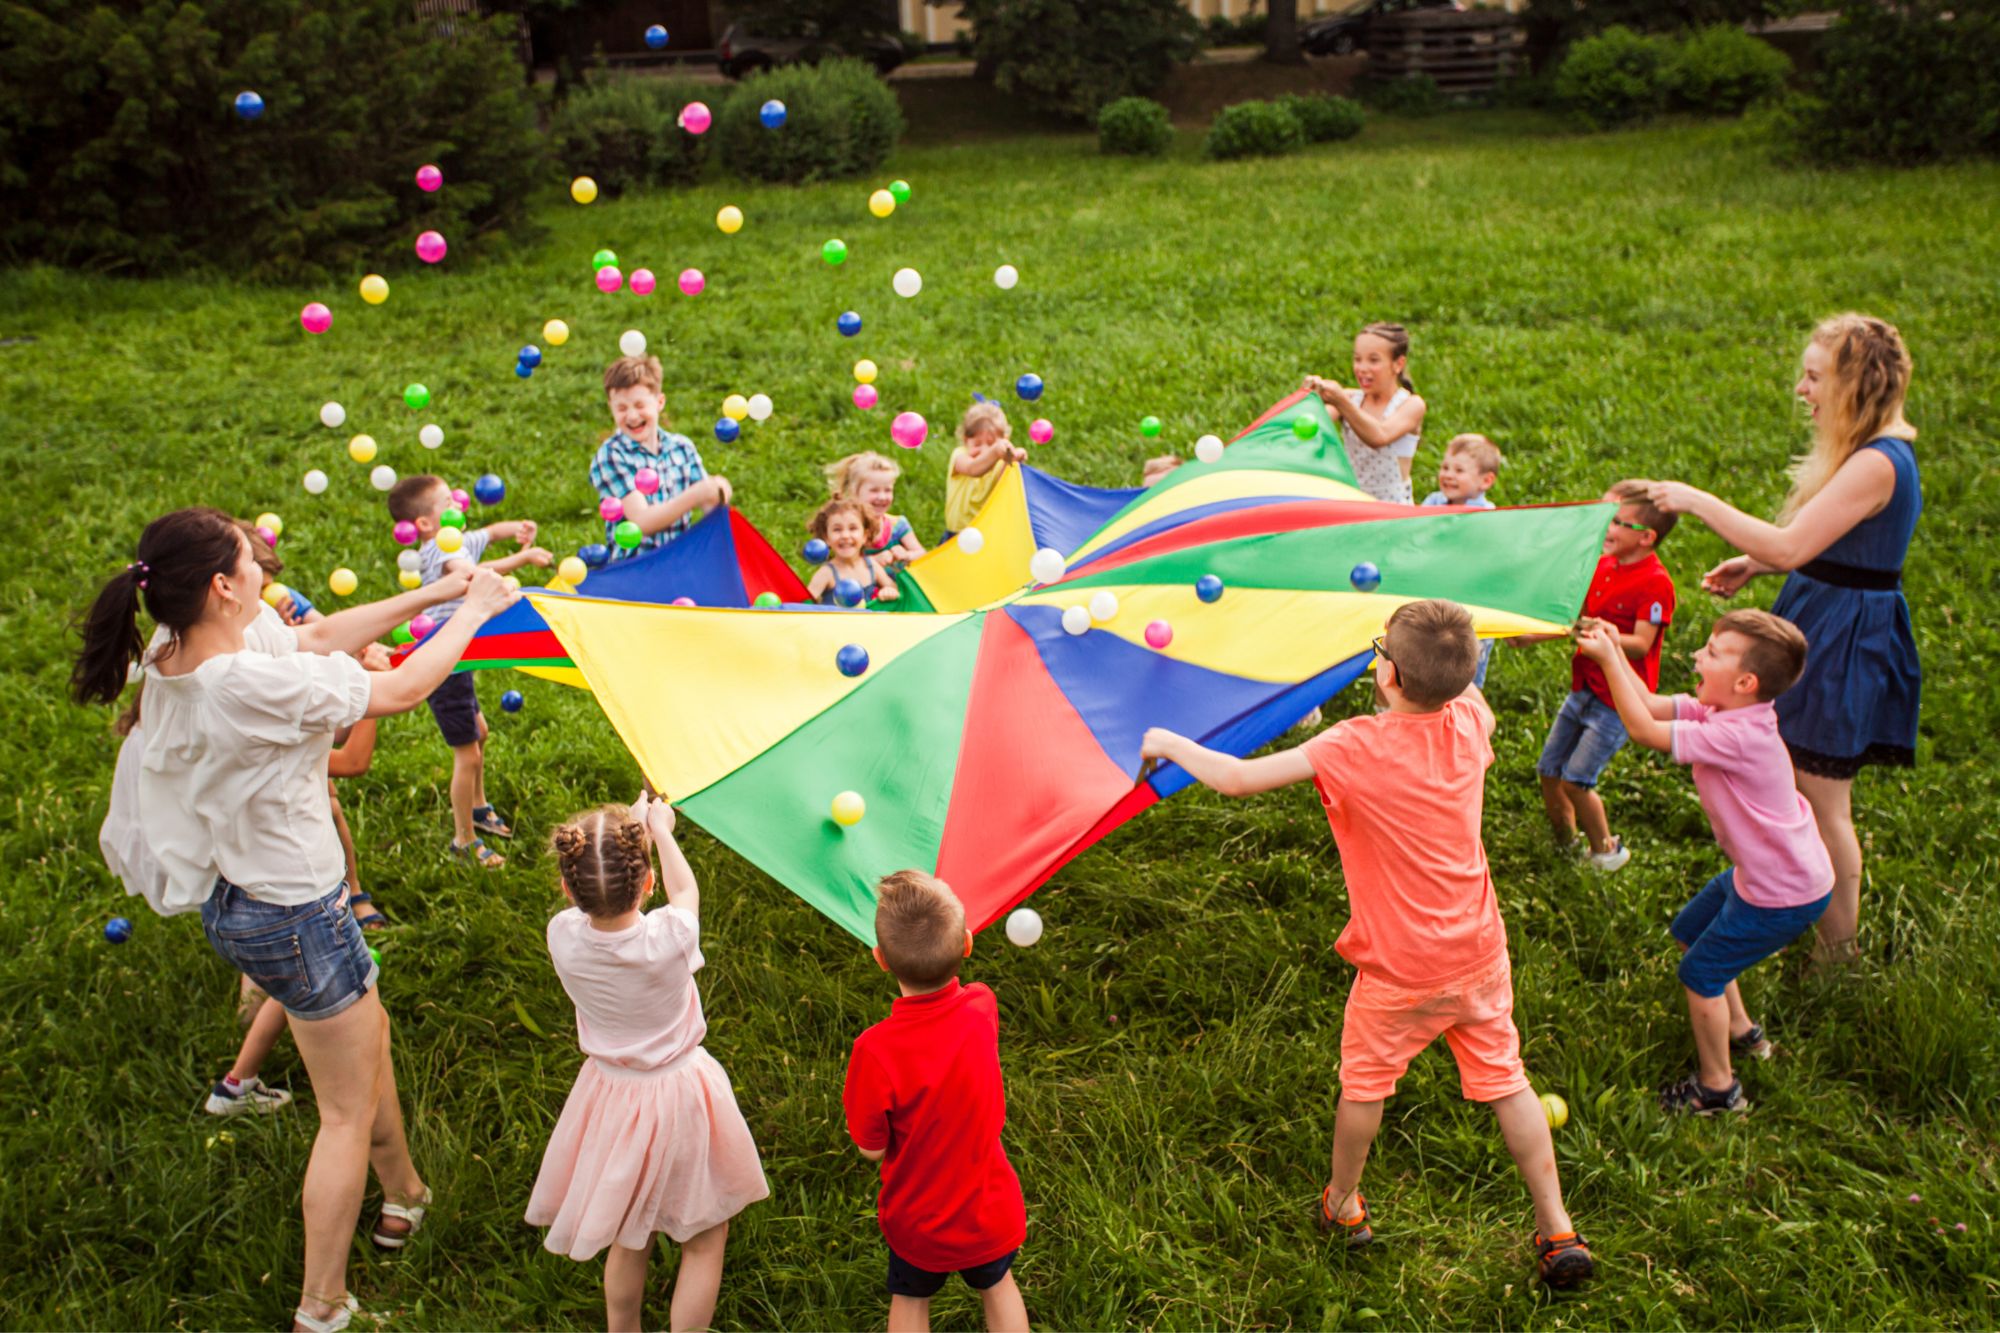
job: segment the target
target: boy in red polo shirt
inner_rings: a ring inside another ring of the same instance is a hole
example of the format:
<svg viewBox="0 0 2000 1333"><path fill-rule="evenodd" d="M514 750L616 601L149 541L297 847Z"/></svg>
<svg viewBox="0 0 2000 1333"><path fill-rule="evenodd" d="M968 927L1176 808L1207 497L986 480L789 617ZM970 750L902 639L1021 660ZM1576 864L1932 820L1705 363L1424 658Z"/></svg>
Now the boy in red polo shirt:
<svg viewBox="0 0 2000 1333"><path fill-rule="evenodd" d="M921 1333L929 1328L929 1301L954 1271L981 1295L987 1327L995 1333L1027 1333L1026 1308L1010 1268L1025 1237L1025 1206L1020 1184L1001 1143L1006 1108L998 1051L998 1012L993 992L983 984L961 986L956 973L974 945L960 901L945 883L920 871L904 869L883 879L877 889L875 960L897 979L901 992L889 1017L865 1030L855 1041L842 1097L849 1131L863 1157L882 1166L877 1218L887 1246L890 1333Z"/></svg>
<svg viewBox="0 0 2000 1333"><path fill-rule="evenodd" d="M1573 655L1571 691L1553 723L1537 766L1546 810L1559 844L1572 845L1580 825L1588 844L1581 852L1599 871L1616 871L1630 859L1630 850L1610 832L1607 815L1596 788L1603 770L1628 739L1602 668L1579 651ZM1620 648L1639 670L1648 691L1657 689L1662 641L1675 609L1674 581L1654 552L1675 525L1676 516L1658 509L1645 499L1648 482L1626 480L1612 487L1604 498L1620 502L1604 541L1603 553L1583 605L1582 629L1597 621L1610 627Z"/></svg>

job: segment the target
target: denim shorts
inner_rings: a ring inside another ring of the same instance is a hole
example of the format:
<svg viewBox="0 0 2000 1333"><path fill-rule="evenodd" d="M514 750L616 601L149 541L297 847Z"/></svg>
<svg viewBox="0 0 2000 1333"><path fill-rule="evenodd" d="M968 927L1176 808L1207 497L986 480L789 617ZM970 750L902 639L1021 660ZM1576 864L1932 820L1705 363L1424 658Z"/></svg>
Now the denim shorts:
<svg viewBox="0 0 2000 1333"><path fill-rule="evenodd" d="M478 720L481 712L476 692L475 673L471 671L454 671L428 697L427 702L440 731L447 744L455 748L475 744L480 740Z"/></svg>
<svg viewBox="0 0 2000 1333"><path fill-rule="evenodd" d="M380 974L345 898L345 883L314 902L286 907L259 901L237 886L221 878L201 910L204 931L216 952L282 1006L292 1018L310 1021L334 1017L364 997Z"/></svg>
<svg viewBox="0 0 2000 1333"><path fill-rule="evenodd" d="M1593 788L1612 757L1624 746L1629 736L1616 710L1587 690L1570 692L1551 727L1536 769L1542 777L1561 779L1582 788Z"/></svg>
<svg viewBox="0 0 2000 1333"><path fill-rule="evenodd" d="M1734 889L1734 867L1712 878L1683 908L1671 925L1672 935L1687 948L1677 972L1685 988L1706 999L1722 996L1728 984L1757 963L1773 955L1804 934L1824 912L1830 901L1830 893L1816 900L1791 907L1765 908L1749 904Z"/></svg>
<svg viewBox="0 0 2000 1333"><path fill-rule="evenodd" d="M928 1299L942 1288L950 1274L933 1272L920 1268L906 1260L890 1249L886 1286L889 1294ZM996 1285L1006 1276L1019 1252L1018 1248L995 1260L975 1267L959 1270L960 1275L973 1290L984 1291Z"/></svg>

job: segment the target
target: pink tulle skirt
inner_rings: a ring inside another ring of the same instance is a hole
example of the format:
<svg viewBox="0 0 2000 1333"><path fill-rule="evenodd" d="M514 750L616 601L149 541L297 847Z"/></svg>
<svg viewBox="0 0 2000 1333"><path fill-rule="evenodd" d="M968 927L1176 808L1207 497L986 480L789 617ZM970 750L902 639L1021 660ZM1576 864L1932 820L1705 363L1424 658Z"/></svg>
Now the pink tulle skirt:
<svg viewBox="0 0 2000 1333"><path fill-rule="evenodd" d="M530 1224L549 1227L545 1248L578 1260L591 1260L612 1243L635 1249L650 1247L654 1233L663 1232L680 1243L726 1220L770 1193L750 1131L738 1107L725 1071L703 1048L657 1071L630 1071L585 1060L547 1148L525 1217Z"/></svg>

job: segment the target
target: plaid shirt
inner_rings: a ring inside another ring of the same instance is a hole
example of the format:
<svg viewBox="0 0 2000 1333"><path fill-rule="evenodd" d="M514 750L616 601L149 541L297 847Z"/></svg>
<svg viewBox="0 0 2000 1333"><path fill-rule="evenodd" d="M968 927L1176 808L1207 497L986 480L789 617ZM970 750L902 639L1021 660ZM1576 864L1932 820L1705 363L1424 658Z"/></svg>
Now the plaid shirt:
<svg viewBox="0 0 2000 1333"><path fill-rule="evenodd" d="M641 467L651 467L660 475L660 488L649 498L639 497L638 503L662 504L707 477L701 458L690 438L663 430L658 430L658 451L649 450L621 429L603 442L590 467L590 480L600 496L624 501L636 491L636 476ZM628 550L618 546L612 536L616 524L606 523L606 537L612 559L622 559L665 546L687 531L695 521L691 514L658 532L645 536L638 546Z"/></svg>

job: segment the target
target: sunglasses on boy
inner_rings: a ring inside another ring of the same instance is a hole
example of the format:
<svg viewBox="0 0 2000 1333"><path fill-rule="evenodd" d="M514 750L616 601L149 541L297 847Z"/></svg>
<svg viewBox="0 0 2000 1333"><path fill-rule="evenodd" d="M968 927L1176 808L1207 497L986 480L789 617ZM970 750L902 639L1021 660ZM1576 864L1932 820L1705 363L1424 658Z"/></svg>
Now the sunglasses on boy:
<svg viewBox="0 0 2000 1333"><path fill-rule="evenodd" d="M1647 532L1654 530L1646 524L1619 520L1614 517L1610 522L1615 526L1638 532Z"/></svg>

